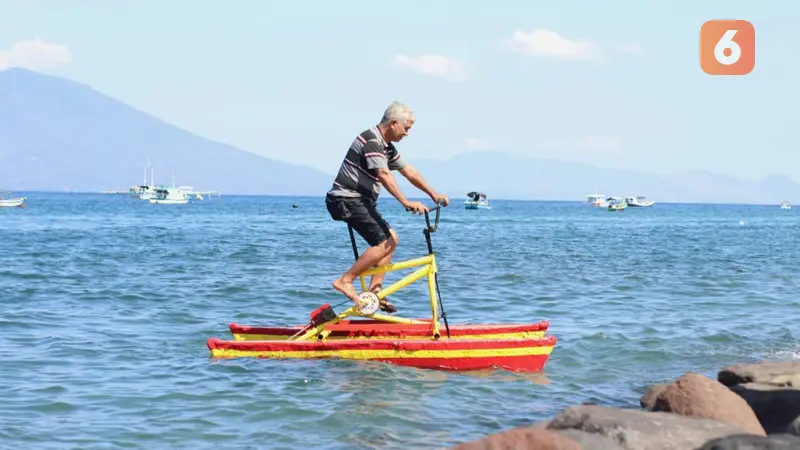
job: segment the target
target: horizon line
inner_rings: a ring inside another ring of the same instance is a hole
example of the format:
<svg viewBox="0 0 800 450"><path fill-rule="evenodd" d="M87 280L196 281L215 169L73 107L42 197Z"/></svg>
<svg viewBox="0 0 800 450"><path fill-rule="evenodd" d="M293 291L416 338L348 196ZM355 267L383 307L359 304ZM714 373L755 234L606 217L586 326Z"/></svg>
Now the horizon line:
<svg viewBox="0 0 800 450"><path fill-rule="evenodd" d="M112 196L127 195L127 191L115 191L111 192L95 191L63 191L41 190L22 190L6 189L0 191L5 192L32 193L76 195L97 195ZM780 202L774 203L752 203L700 201L656 201L656 204L679 205L720 205L743 206L763 206L780 205ZM584 203L584 200L566 199L544 199L522 198L507 198L495 197L491 201L524 202L553 203ZM324 199L325 193L319 195L299 194L255 194L231 193L224 196L243 197L274 197L297 198L311 198ZM425 200L429 197L406 196L409 200ZM390 197L383 197L378 200L395 200ZM451 205L455 204L451 199ZM220 191L220 196L224 195Z"/></svg>

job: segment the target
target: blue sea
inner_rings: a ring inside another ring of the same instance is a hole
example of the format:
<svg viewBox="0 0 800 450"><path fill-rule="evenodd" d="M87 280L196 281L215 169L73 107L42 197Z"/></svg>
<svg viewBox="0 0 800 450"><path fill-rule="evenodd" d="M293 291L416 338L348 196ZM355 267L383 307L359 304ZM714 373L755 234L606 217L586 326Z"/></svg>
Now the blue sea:
<svg viewBox="0 0 800 450"><path fill-rule="evenodd" d="M635 408L649 385L671 379L691 370L711 376L727 364L767 359L793 359L798 352L800 237L800 210L748 205L663 204L613 213L572 202L492 201L493 210L465 210L459 198L442 211L440 226L432 238L439 264L442 300L451 323L547 321L558 342L542 374L483 373L459 374L350 361L211 360L205 341L211 336L231 339L227 323L293 325L306 322L310 311L327 301L337 305L344 299L329 286L354 260L346 226L330 220L322 198L225 196L185 205L154 205L122 195L26 193L28 208L0 208L0 399L0 448L154 448L387 449L445 448L495 432L549 418L568 406L584 402ZM407 213L384 192L380 207L401 238L395 261L425 255L424 218ZM418 318L430 313L422 282L392 296L402 315Z"/></svg>

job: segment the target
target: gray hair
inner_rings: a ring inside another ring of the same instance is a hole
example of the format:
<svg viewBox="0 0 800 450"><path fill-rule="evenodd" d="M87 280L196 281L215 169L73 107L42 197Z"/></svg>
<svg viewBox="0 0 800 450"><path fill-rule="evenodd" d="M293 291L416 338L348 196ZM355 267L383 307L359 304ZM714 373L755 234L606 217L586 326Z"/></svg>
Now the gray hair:
<svg viewBox="0 0 800 450"><path fill-rule="evenodd" d="M381 120L381 124L386 124L394 120L401 124L405 125L410 121L414 121L415 117L414 112L407 106L396 101L390 104L386 109Z"/></svg>

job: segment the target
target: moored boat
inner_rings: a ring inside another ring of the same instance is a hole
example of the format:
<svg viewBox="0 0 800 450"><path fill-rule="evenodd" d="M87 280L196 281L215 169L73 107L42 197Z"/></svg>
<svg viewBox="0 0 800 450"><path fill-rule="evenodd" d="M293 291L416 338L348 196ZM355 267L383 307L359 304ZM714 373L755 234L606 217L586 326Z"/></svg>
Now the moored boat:
<svg viewBox="0 0 800 450"><path fill-rule="evenodd" d="M655 201L651 200L644 196L631 196L625 198L626 204L631 207L650 207L654 205Z"/></svg>
<svg viewBox="0 0 800 450"><path fill-rule="evenodd" d="M21 196L15 197L11 197L11 193L10 192L6 193L0 193L0 207L25 207L25 201L27 197Z"/></svg>
<svg viewBox="0 0 800 450"><path fill-rule="evenodd" d="M488 201L487 197L485 193L473 191L468 193L467 198L464 203L466 209L491 209L491 206Z"/></svg>
<svg viewBox="0 0 800 450"><path fill-rule="evenodd" d="M593 194L587 196L587 199L584 204L595 207L606 207L607 203L606 198L604 194Z"/></svg>
<svg viewBox="0 0 800 450"><path fill-rule="evenodd" d="M153 197L148 200L152 204L185 204L189 202L189 198L186 191L180 188L168 187L156 189Z"/></svg>
<svg viewBox="0 0 800 450"><path fill-rule="evenodd" d="M607 210L613 212L620 212L624 211L628 204L622 199L617 197L610 197L606 199L607 205Z"/></svg>

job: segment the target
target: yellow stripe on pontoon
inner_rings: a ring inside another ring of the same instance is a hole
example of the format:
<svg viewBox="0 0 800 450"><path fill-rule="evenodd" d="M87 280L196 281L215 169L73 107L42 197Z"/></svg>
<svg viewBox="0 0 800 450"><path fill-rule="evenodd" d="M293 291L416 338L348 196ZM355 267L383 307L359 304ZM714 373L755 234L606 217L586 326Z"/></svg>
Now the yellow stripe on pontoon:
<svg viewBox="0 0 800 450"><path fill-rule="evenodd" d="M459 335L450 336L452 340L488 339L492 340L499 339L536 339L543 338L546 332L544 331L535 331L533 332L503 333L497 334ZM362 336L358 337L340 336L328 335L327 340L355 339L362 340L422 340L433 339L433 336L407 336L403 337L391 336ZM275 340L284 341L288 339L289 335L272 335L239 333L233 333L234 340L239 341L270 340Z"/></svg>
<svg viewBox="0 0 800 450"><path fill-rule="evenodd" d="M314 351L275 351L241 350L217 348L211 351L212 356L221 358L250 357L260 357L280 359L293 358L305 359L318 358L329 358L336 357L346 359L394 359L439 358L444 359L465 358L500 357L548 355L552 353L554 346L537 346L531 347L496 349L454 350L414 350L410 351L386 350L336 350Z"/></svg>

